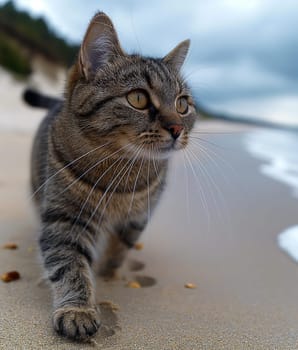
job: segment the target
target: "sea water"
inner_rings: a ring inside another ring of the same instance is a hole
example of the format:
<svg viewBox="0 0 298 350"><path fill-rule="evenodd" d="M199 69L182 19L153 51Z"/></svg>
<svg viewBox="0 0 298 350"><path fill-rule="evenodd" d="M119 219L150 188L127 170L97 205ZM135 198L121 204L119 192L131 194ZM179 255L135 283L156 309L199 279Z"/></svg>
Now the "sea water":
<svg viewBox="0 0 298 350"><path fill-rule="evenodd" d="M298 200L298 133L294 132L263 130L260 129L249 133L245 138L245 147L251 155L265 162L259 168L262 174L287 185L291 188L292 195ZM277 240L279 247L287 253L291 257L298 262L298 211L297 213L297 225L287 228L277 236Z"/></svg>

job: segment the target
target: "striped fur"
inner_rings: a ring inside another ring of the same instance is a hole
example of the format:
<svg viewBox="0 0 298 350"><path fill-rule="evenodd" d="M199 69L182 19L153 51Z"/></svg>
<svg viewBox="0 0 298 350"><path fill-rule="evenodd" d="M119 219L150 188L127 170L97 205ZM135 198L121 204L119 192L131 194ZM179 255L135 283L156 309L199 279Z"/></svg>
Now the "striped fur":
<svg viewBox="0 0 298 350"><path fill-rule="evenodd" d="M55 104L41 124L35 138L32 154L32 189L41 220L40 250L46 275L52 288L54 309L53 318L54 327L58 333L71 339L84 340L97 332L100 322L95 304L93 270L98 263L102 274L111 275L121 264L128 248L132 247L145 227L156 205L165 186L169 157L173 151L185 147L195 120L195 111L188 87L180 76L179 71L186 55L189 43L183 42L163 59L157 59L125 54L120 46L115 30L109 18L104 13L98 13L90 23L77 60L69 74L64 98L60 100L39 99L34 95L36 106L40 100ZM151 100L147 109L140 110L130 106L125 96L134 89L144 89ZM188 114L182 116L176 111L175 102L179 95L188 96ZM173 139L168 125L179 125L182 133Z"/></svg>

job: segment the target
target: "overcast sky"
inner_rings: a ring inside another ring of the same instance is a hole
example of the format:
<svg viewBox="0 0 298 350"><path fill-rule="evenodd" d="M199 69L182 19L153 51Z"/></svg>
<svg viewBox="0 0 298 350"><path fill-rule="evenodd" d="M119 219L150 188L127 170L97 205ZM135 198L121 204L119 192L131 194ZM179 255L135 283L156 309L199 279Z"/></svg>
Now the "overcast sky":
<svg viewBox="0 0 298 350"><path fill-rule="evenodd" d="M298 1L292 0L161 0L142 1L138 0L17 0L17 6L28 9L35 15L44 15L55 30L70 40L77 42L81 40L90 19L97 10L105 11L113 20L123 46L128 52L139 51L145 55L162 56L178 43L187 38L191 38L191 50L183 71L190 81L197 99L213 110L228 112L237 115L250 116L279 121L298 123Z"/></svg>

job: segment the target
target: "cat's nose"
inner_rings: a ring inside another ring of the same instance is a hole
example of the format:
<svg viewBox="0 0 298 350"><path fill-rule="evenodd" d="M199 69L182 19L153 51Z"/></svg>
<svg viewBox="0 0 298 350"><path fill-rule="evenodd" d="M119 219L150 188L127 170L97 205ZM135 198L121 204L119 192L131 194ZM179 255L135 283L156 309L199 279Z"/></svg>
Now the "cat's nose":
<svg viewBox="0 0 298 350"><path fill-rule="evenodd" d="M167 125L166 125L165 129L169 131L171 135L174 139L175 140L179 137L183 129L184 128L182 124L169 124Z"/></svg>

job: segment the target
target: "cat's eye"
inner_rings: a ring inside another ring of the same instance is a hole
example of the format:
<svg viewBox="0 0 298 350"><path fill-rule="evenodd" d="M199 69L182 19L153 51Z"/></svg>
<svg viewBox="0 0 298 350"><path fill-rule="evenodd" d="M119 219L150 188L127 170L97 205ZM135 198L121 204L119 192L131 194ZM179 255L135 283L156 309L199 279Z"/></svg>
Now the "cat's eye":
<svg viewBox="0 0 298 350"><path fill-rule="evenodd" d="M132 107L142 110L148 108L149 102L149 98L147 93L146 92L146 91L139 89L131 91L127 95L127 100Z"/></svg>
<svg viewBox="0 0 298 350"><path fill-rule="evenodd" d="M188 103L188 98L186 96L182 96L178 98L177 97L176 104L176 109L179 114L186 114L188 111L189 104Z"/></svg>

